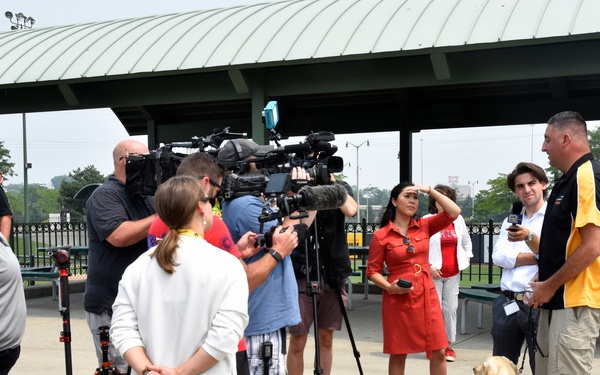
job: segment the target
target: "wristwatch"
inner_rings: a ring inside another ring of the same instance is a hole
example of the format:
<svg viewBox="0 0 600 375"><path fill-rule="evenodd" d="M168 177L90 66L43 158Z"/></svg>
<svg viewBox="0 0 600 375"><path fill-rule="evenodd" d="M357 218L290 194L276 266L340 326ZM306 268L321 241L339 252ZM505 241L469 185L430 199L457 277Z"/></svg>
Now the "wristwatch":
<svg viewBox="0 0 600 375"><path fill-rule="evenodd" d="M533 239L534 233L531 231L529 231L529 233L525 240L526 243L528 243L532 241Z"/></svg>
<svg viewBox="0 0 600 375"><path fill-rule="evenodd" d="M280 253L273 249L269 249L271 250L267 250L269 254L270 254L276 259L278 263L282 261L283 259Z"/></svg>

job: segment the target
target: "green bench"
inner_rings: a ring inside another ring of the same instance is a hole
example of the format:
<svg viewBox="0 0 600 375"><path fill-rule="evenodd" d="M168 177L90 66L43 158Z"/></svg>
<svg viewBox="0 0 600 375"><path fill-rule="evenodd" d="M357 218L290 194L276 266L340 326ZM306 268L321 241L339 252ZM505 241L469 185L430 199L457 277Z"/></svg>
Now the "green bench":
<svg viewBox="0 0 600 375"><path fill-rule="evenodd" d="M347 297L348 297L347 310L352 311L353 309L352 299L353 293L353 284L349 277L352 276L361 276L362 272L355 271L347 278L346 279L346 283L348 288Z"/></svg>
<svg viewBox="0 0 600 375"><path fill-rule="evenodd" d="M461 309L461 334L466 334L466 324L467 306L469 301L473 301L478 303L478 328L481 329L483 325L482 321L483 319L483 304L491 305L498 296L498 294L490 292L484 289L468 288L459 288L459 297L463 298Z"/></svg>
<svg viewBox="0 0 600 375"><path fill-rule="evenodd" d="M40 266L38 267L21 267L21 274L23 281L29 281L35 283L35 281L50 281L52 284L52 294L53 300L59 300L59 306L60 304L60 296L59 273L57 268L53 266Z"/></svg>

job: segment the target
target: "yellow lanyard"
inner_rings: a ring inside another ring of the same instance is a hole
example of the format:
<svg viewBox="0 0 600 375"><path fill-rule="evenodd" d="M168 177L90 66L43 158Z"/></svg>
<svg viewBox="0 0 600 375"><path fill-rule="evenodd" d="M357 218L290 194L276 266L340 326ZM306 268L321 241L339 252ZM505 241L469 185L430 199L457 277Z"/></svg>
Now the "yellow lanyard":
<svg viewBox="0 0 600 375"><path fill-rule="evenodd" d="M203 235L189 229L179 229L178 228L177 233L181 235L187 236L204 239Z"/></svg>

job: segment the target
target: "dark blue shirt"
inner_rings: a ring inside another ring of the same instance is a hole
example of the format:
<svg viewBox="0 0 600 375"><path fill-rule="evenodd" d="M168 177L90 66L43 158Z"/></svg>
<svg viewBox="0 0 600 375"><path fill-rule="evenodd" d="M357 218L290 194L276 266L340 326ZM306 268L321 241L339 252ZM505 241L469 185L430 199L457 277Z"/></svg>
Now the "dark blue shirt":
<svg viewBox="0 0 600 375"><path fill-rule="evenodd" d="M124 183L111 175L107 181L95 190L88 200L86 207L89 242L88 268L84 301L84 307L86 311L97 314L104 312L112 313L112 306L118 291L118 284L125 269L143 253L147 250L146 238L130 246L119 248L112 245L106 240L124 221L133 221L143 219L155 213L153 197L132 196L128 192Z"/></svg>

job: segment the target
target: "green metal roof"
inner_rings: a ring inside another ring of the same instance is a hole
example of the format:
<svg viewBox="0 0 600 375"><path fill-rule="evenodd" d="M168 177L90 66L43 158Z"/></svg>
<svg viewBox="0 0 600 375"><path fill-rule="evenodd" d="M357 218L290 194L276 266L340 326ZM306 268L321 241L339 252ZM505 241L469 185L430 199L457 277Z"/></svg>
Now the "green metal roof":
<svg viewBox="0 0 600 375"><path fill-rule="evenodd" d="M312 61L371 59L376 57L411 55L432 52L423 50L434 48L438 51L482 49L491 44L495 47L534 44L543 44L545 40L560 38L578 39L597 38L600 30L600 0L549 0L507 1L491 0L291 0L220 9L111 21L6 32L0 33L0 86L33 83L84 80L100 80L126 75L142 75L207 69L220 70L234 66L288 65L305 64Z"/></svg>

